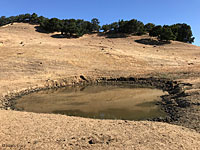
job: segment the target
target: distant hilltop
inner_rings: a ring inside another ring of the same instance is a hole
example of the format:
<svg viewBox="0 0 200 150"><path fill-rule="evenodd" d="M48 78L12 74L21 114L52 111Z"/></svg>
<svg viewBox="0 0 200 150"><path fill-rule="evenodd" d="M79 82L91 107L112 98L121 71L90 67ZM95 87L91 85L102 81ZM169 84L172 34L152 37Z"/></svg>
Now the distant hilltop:
<svg viewBox="0 0 200 150"><path fill-rule="evenodd" d="M180 23L172 25L166 25L162 26L160 25L156 25L152 23L147 23L145 26L143 22L142 22L135 19L124 21L125 20L120 20L117 22L113 22L113 23L100 26L100 21L96 18L94 18L90 21L86 21L82 19L63 19L61 20L57 18L52 18L50 19L42 16L38 16L36 13L30 14L26 13L28 14L23 14L15 16L6 17L4 16L0 17L0 26L3 26L8 24L17 22L20 23L24 23L37 24L39 25L38 30L42 32L51 33L56 32L60 32L62 36L71 37L79 37L85 34L87 34L95 32L99 32L101 31L106 34L113 34L136 35L141 35L148 34L153 37L157 37L159 41L167 41L167 42L171 40L184 42L189 43L193 43L195 38L193 36L192 31L190 25L188 25L184 23L180 24Z"/></svg>

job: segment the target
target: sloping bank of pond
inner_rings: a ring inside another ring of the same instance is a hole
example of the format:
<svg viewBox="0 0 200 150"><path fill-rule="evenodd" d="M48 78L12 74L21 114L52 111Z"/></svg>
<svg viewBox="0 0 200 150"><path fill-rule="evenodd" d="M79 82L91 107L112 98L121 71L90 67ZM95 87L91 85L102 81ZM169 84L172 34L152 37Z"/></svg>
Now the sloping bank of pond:
<svg viewBox="0 0 200 150"><path fill-rule="evenodd" d="M178 83L178 82L163 78L136 78L132 77L108 78L104 77L97 79L92 79L88 77L80 76L78 80L71 82L65 79L53 81L47 80L45 84L45 86L41 87L29 88L19 92L15 93L10 93L9 95L5 95L1 100L1 109L9 109L16 110L15 106L16 102L17 99L22 96L38 91L50 89L64 87L74 85L72 86L81 85L88 85L101 83L108 84L133 84L146 87L153 87L168 92L168 94L161 96L162 100L162 101L157 104L160 105L162 110L164 110L167 115L164 117L160 117L148 119L147 120L153 121L157 121L170 123L179 122L180 117L187 108L191 106L191 102L187 99L187 94L185 94L183 86L191 86L190 84L182 83ZM188 122L181 122L181 124L178 124L187 127L190 122L186 121Z"/></svg>

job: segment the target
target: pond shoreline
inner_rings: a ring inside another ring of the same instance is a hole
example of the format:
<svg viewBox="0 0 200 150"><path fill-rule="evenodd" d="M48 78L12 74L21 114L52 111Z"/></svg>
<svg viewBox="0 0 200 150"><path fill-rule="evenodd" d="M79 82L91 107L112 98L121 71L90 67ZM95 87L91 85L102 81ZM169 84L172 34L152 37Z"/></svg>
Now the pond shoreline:
<svg viewBox="0 0 200 150"><path fill-rule="evenodd" d="M2 98L0 102L0 109L5 110L15 110L15 107L14 107L16 99L24 95L27 95L31 93L49 89L53 89L58 88L69 86L75 86L93 84L101 83L124 84L133 84L157 88L167 92L170 94L161 96L163 102L159 102L158 105L160 105L162 110L166 112L167 116L163 118L163 117L156 118L147 120L152 121L165 122L169 123L174 124L174 122L179 122L180 114L187 111L184 111L191 106L191 102L187 99L187 95L184 90L184 86L191 86L190 84L184 83L179 83L175 81L169 79L161 78L155 78L151 77L147 78L122 77L118 78L108 78L104 77L96 79L92 79L88 77L80 76L80 80L75 80L70 82L67 80L51 80L47 80L44 86L42 87L33 87L25 89L21 91L10 93ZM185 123L185 124L181 122L181 125L187 127L188 122ZM199 132L198 130L195 131Z"/></svg>

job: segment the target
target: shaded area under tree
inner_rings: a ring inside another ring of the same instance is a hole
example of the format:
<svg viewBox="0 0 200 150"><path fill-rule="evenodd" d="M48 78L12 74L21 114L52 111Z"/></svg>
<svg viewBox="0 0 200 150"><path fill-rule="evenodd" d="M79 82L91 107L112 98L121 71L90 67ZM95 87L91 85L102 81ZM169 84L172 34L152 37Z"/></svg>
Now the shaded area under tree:
<svg viewBox="0 0 200 150"><path fill-rule="evenodd" d="M150 38L146 38L144 39L136 40L134 41L141 44L150 45L161 45L170 44L171 42L170 41L166 41L156 40Z"/></svg>

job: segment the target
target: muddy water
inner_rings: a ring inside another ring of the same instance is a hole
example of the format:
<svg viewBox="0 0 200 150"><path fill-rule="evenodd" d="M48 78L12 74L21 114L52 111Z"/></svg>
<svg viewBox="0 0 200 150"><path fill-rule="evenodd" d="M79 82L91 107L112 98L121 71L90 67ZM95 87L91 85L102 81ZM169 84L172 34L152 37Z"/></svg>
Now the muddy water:
<svg viewBox="0 0 200 150"><path fill-rule="evenodd" d="M31 112L44 113L52 113L65 114L71 116L78 116L90 118L109 119L115 119L138 120L143 120L162 116L166 115L160 109L156 102L161 100L160 96L166 94L162 91L157 89L145 88L132 88L124 86L113 86L92 85L94 86L78 87L70 87L62 89L43 91L24 96L17 100L15 107L20 110Z"/></svg>

